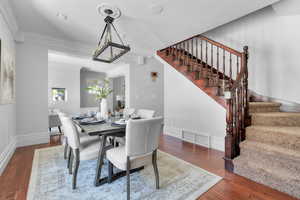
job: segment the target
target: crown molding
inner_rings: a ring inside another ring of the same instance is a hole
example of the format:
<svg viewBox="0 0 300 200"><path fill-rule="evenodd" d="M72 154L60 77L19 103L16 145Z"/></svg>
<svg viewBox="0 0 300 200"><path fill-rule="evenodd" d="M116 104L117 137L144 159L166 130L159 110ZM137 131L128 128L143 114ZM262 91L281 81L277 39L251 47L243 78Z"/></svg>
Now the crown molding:
<svg viewBox="0 0 300 200"><path fill-rule="evenodd" d="M51 51L64 52L71 55L78 56L87 56L91 54L94 47L93 45L80 43L80 42L63 39L56 38L46 35L30 32L22 32L24 39L23 43L29 42L45 46L47 46Z"/></svg>
<svg viewBox="0 0 300 200"><path fill-rule="evenodd" d="M8 0L0 0L0 12L5 22L9 28L10 31L14 38L15 38L17 34L19 29L17 21L11 7L11 5Z"/></svg>

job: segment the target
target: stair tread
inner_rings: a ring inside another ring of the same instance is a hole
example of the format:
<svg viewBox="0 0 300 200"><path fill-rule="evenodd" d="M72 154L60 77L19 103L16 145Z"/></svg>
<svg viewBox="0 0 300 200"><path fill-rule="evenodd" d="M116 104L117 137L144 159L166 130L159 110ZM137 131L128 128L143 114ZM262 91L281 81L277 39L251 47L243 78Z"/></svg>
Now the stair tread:
<svg viewBox="0 0 300 200"><path fill-rule="evenodd" d="M283 155L291 157L296 160L300 161L300 152L295 150L284 148L279 146L262 143L254 141L247 141L247 140L243 142L240 145L241 148L245 148L252 149L256 151L261 151L264 153L269 153L279 155Z"/></svg>
<svg viewBox="0 0 300 200"><path fill-rule="evenodd" d="M279 132L285 134L292 135L296 135L300 136L300 127L294 126L267 126L257 125L253 125L246 128L248 130L252 129L253 130L262 131L266 131Z"/></svg>
<svg viewBox="0 0 300 200"><path fill-rule="evenodd" d="M259 116L272 117L299 117L300 119L300 113L298 112L264 112L260 113L254 113L250 115L254 115Z"/></svg>
<svg viewBox="0 0 300 200"><path fill-rule="evenodd" d="M286 180L288 177L289 181L292 180L300 181L300 174L295 174L289 170L284 168L276 167L276 165L272 165L270 162L270 165L266 166L266 165L259 162L249 160L249 159L242 157L244 156L240 156L235 159L235 164L237 163L241 165L245 166L245 165L253 169L256 169L264 172L272 176L278 177L279 179Z"/></svg>
<svg viewBox="0 0 300 200"><path fill-rule="evenodd" d="M252 107L277 107L281 106L281 103L273 102L249 102L249 106Z"/></svg>
<svg viewBox="0 0 300 200"><path fill-rule="evenodd" d="M241 156L238 157L233 160L235 168L234 172L240 175L259 183L266 185L270 187L298 198L300 197L300 186L299 182L300 180L299 173L295 173L291 172L286 168L274 167L271 163L267 165L261 166L259 162L253 162L246 159Z"/></svg>

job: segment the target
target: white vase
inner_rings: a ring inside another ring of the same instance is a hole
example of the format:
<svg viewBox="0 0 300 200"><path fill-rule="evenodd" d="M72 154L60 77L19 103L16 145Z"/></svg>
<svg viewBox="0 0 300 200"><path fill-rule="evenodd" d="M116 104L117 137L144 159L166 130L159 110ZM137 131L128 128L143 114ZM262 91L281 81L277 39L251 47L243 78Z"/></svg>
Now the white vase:
<svg viewBox="0 0 300 200"><path fill-rule="evenodd" d="M101 118L106 119L108 119L108 112L107 99L102 99L101 102L101 109L100 114L101 112Z"/></svg>

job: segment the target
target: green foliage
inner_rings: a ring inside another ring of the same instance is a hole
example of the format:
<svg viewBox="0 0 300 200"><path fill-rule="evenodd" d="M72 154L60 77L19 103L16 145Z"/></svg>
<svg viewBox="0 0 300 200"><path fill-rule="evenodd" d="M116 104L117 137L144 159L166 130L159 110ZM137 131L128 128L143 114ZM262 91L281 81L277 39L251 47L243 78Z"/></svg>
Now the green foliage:
<svg viewBox="0 0 300 200"><path fill-rule="evenodd" d="M105 79L102 83L100 81L96 81L90 86L85 89L95 96L96 100L99 101L108 97L108 95L112 93L113 91L109 86L109 80Z"/></svg>

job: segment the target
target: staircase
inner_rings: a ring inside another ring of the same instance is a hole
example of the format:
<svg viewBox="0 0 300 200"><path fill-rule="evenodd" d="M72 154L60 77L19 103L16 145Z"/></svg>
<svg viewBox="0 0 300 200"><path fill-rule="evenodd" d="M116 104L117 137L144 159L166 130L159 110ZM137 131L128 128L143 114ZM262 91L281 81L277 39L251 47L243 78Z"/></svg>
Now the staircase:
<svg viewBox="0 0 300 200"><path fill-rule="evenodd" d="M171 66L181 73L194 83L198 87L218 103L226 109L227 113L226 121L227 125L226 129L225 146L225 168L230 171L233 171L233 165L232 160L239 155L239 143L245 139L245 127L250 123L248 111L249 104L248 91L248 68L247 64L248 58L248 46L243 47L243 52L238 51L208 38L202 35L197 35L180 42L179 42L164 49L157 51L157 55L159 56Z"/></svg>
<svg viewBox="0 0 300 200"><path fill-rule="evenodd" d="M234 159L234 172L255 181L269 186L278 190L289 194L300 199L300 113L288 113L280 112L280 103L262 102L256 102L254 103L250 103L250 111L252 118L252 125L246 128L246 140L240 144L240 156Z"/></svg>
<svg viewBox="0 0 300 200"><path fill-rule="evenodd" d="M280 112L280 108L281 104L270 102L249 102L248 89L248 46L243 47L243 52L237 51L201 35L197 35L192 37L161 50L157 51L157 55L159 56L171 66L190 80L203 91L226 109L227 114L226 119L227 124L225 142L225 168L229 171L233 172L291 195L300 199L300 113L288 113Z"/></svg>

